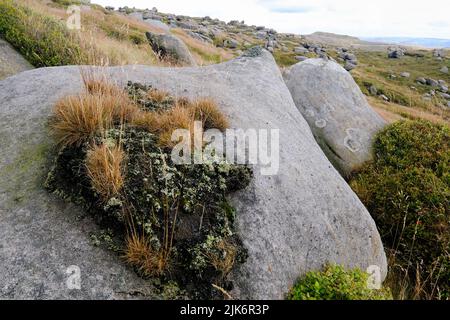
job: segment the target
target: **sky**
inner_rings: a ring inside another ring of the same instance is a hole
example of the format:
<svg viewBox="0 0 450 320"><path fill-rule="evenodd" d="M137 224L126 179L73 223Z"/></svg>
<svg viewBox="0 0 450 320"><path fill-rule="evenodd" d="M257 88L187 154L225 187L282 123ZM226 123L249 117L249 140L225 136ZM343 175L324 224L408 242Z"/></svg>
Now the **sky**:
<svg viewBox="0 0 450 320"><path fill-rule="evenodd" d="M249 25L261 25L272 28L280 32L303 34L307 34L317 31L323 31L362 37L422 37L450 39L450 0L297 0L225 0L219 1L207 0L93 0L91 2L115 7L124 6L135 7L141 9L156 7L160 12L199 17L208 16L225 21L236 20L243 20Z"/></svg>

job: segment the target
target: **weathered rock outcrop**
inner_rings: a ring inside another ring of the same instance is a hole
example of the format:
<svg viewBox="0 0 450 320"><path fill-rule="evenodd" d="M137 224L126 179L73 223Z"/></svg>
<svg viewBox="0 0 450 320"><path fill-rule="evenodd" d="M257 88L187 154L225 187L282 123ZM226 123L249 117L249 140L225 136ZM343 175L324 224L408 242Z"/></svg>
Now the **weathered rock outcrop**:
<svg viewBox="0 0 450 320"><path fill-rule="evenodd" d="M249 255L248 259L233 275L235 286L234 296L241 298L281 299L298 277L309 270L321 268L324 263L333 262L364 269L370 265L379 265L384 276L386 269L386 259L377 229L367 210L327 159L315 141L307 123L295 106L274 59L267 51L253 50L251 54L226 63L199 68L161 68L138 66L104 68L104 72L125 85L128 80L149 84L177 96L212 96L228 116L233 128L279 129L279 171L274 175L261 175L261 165L255 165L253 182L246 189L233 195L232 201L237 210L237 228ZM80 212L69 204L61 202L42 190L40 177L46 173L47 147L51 142L44 126L56 99L82 91L82 82L78 67L59 67L34 70L20 74L0 83L0 97L2 104L0 111L0 253L1 297L93 298L108 297L118 290L127 292L142 284L110 254L89 246L87 233L91 228L85 220L76 221ZM69 293L64 287L64 275L60 273L67 265L80 265L83 277L82 293Z"/></svg>
<svg viewBox="0 0 450 320"><path fill-rule="evenodd" d="M33 66L14 49L9 43L2 39L0 39L0 80L1 80L10 76L21 72L27 70L33 69Z"/></svg>
<svg viewBox="0 0 450 320"><path fill-rule="evenodd" d="M284 74L285 80L297 107L309 124L316 139L329 159L341 173L345 176L365 162L372 158L372 142L374 136L385 124L384 120L372 109L350 74L335 62L318 59L309 59L295 65Z"/></svg>
<svg viewBox="0 0 450 320"><path fill-rule="evenodd" d="M162 58L166 58L171 60L176 63L186 66L195 66L197 65L188 48L184 42L178 38L173 35L169 34L158 34L150 32L146 32L146 36L154 52Z"/></svg>

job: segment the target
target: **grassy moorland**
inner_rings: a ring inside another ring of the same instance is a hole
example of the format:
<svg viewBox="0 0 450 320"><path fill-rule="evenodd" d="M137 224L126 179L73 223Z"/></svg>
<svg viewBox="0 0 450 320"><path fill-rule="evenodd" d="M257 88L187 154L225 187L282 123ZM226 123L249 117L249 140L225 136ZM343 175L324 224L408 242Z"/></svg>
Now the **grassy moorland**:
<svg viewBox="0 0 450 320"><path fill-rule="evenodd" d="M41 1L37 0L5 0L0 3L0 33L10 43L28 60L36 67L85 64L94 65L117 65L136 64L164 66L169 65L164 61L159 61L146 40L145 31L162 32L157 28L132 17L110 12L97 5L83 6L81 14L81 30L69 30L65 22L69 16L67 12L67 6L79 2L68 0ZM177 34L191 49L199 65L205 65L230 59L234 56L225 50L210 44L200 42L186 35L183 31L179 30Z"/></svg>
<svg viewBox="0 0 450 320"><path fill-rule="evenodd" d="M436 122L449 122L450 118L450 109L441 107L446 104L445 100L437 95L433 97L428 101L423 99L423 95L430 92L432 87L418 83L416 80L420 77L446 81L446 83L450 83L450 74L441 73L440 70L443 66L450 66L450 60L446 60L440 61L433 57L431 51L423 51L417 52L424 57L405 56L400 59L388 59L386 52L356 52L359 62L359 66L351 72L362 90L366 95L371 96L369 89L372 85L378 90L378 94L383 94L389 98L389 103L380 98L373 95L369 101L377 111L385 112L387 116L395 119L397 115L404 119L424 119ZM410 77L401 77L402 72L410 73Z"/></svg>

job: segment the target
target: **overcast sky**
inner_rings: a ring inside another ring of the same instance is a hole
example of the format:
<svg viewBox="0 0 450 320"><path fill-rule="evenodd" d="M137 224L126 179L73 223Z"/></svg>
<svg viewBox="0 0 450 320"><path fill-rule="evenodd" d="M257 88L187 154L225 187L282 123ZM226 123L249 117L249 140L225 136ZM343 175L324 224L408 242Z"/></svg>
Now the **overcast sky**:
<svg viewBox="0 0 450 320"><path fill-rule="evenodd" d="M393 36L406 37L425 37L450 39L450 0L300 0L226 0L220 1L206 0L92 0L93 3L117 7L125 5L142 9L156 7L160 12L192 16L208 16L226 21L235 20L244 20L247 24L262 25L273 28L280 32L306 34L318 31L323 31L365 37Z"/></svg>

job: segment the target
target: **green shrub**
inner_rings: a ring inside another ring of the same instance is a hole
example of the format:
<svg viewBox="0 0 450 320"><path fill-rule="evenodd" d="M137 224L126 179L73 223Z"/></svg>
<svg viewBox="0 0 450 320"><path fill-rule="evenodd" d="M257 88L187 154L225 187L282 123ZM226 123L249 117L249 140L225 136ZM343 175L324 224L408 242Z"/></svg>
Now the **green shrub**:
<svg viewBox="0 0 450 320"><path fill-rule="evenodd" d="M88 63L89 58L87 54L82 50L79 39L75 33L70 32L62 22L50 17L35 12L28 8L19 5L10 0L0 1L0 35L13 46L32 64L37 67L68 65Z"/></svg>
<svg viewBox="0 0 450 320"><path fill-rule="evenodd" d="M375 158L373 162L368 164L359 172L355 174L350 182L351 186L371 213L379 229L384 243L390 254L392 272L401 274L408 279L408 288L394 288L394 294L407 290L405 297L411 298L450 298L450 180L449 166L450 152L450 132L448 127L423 121L407 121L393 124L377 135L374 146Z"/></svg>
<svg viewBox="0 0 450 320"><path fill-rule="evenodd" d="M450 130L448 126L438 125L425 121L408 121L393 124L386 130L379 135L375 143L374 148L376 156L376 165L379 167L389 167L397 170L401 170L411 168L424 168L432 170L434 174L448 182L448 175L450 167Z"/></svg>
<svg viewBox="0 0 450 320"><path fill-rule="evenodd" d="M393 298L388 290L384 289L376 290L368 288L367 283L369 275L359 269L345 270L342 266L334 265L327 265L322 272L310 272L298 281L290 291L288 295L288 300L388 300Z"/></svg>

